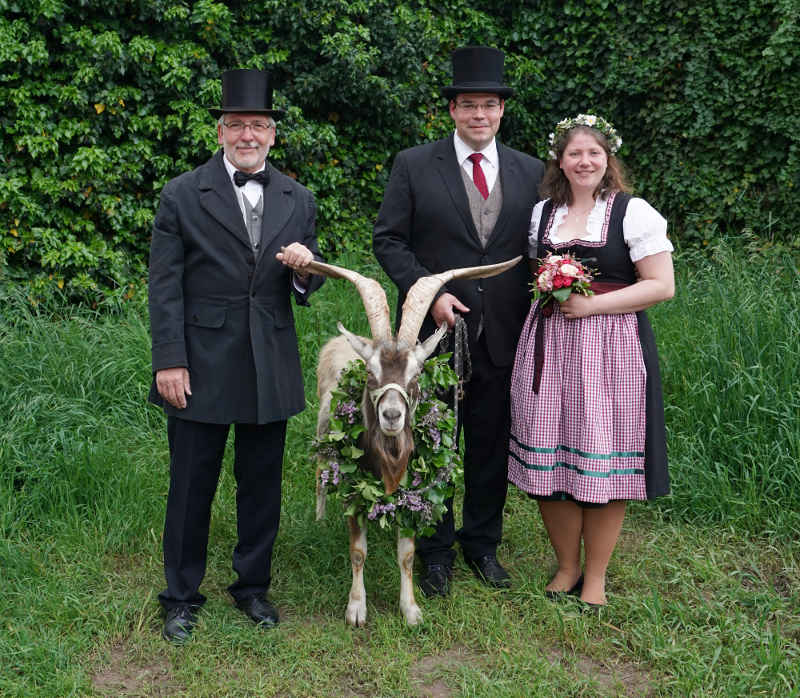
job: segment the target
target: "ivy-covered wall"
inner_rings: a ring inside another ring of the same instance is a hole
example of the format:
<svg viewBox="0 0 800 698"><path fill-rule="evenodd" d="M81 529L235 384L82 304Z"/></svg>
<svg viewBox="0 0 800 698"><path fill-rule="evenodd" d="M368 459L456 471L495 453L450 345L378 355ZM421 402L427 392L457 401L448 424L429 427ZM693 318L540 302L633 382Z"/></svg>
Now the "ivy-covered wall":
<svg viewBox="0 0 800 698"><path fill-rule="evenodd" d="M132 294L145 274L150 227L161 187L170 178L203 162L217 148L214 123L205 108L220 104L220 71L235 67L272 68L278 89L276 102L290 109L270 158L316 193L320 208L319 233L326 251L365 250L395 151L443 135L453 128L438 88L450 81L450 50L471 43L495 45L506 51L507 82L517 88L518 96L508 102L500 137L511 146L544 157L547 134L558 119L593 109L613 122L624 139L622 153L639 191L669 218L674 237L681 245L697 245L746 230L796 246L800 152L797 103L800 92L800 4L795 0L579 0L504 1L470 0L229 0L0 0L0 280L29 284L33 298L61 289L73 299L96 303L116 302Z"/></svg>

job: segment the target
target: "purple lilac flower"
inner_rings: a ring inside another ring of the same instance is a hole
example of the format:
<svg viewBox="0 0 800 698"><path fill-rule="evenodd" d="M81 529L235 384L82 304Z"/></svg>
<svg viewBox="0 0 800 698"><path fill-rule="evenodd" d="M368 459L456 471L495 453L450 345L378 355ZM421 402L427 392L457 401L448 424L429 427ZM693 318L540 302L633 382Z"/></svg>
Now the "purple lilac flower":
<svg viewBox="0 0 800 698"><path fill-rule="evenodd" d="M420 474L419 473L415 473L412 482L412 487L418 487L422 482L422 478Z"/></svg>
<svg viewBox="0 0 800 698"><path fill-rule="evenodd" d="M345 402L340 402L337 406L334 413L337 417L345 418L349 424L354 424L358 408L354 401L350 400Z"/></svg>
<svg viewBox="0 0 800 698"><path fill-rule="evenodd" d="M416 492L404 491L399 497L397 503L398 507L402 507L407 509L412 512L420 514L423 521L430 521L432 517L432 508L430 503L423 500L420 494Z"/></svg>
<svg viewBox="0 0 800 698"><path fill-rule="evenodd" d="M396 511L396 505L392 503L382 504L376 503L368 514L367 518L370 520L374 520L385 513L392 514Z"/></svg>
<svg viewBox="0 0 800 698"><path fill-rule="evenodd" d="M423 418L421 423L423 427L427 429L429 435L433 442L434 448L439 448L441 441L441 433L438 427L438 423L441 416L441 413L438 406L434 404Z"/></svg>
<svg viewBox="0 0 800 698"><path fill-rule="evenodd" d="M338 456L338 452L334 447L328 444L323 447L319 449L319 454L321 458L329 460L333 459L335 460Z"/></svg>
<svg viewBox="0 0 800 698"><path fill-rule="evenodd" d="M323 486L327 485L329 481L334 485L338 485L340 481L340 471L338 462L334 460L329 460L326 469L320 471L320 480Z"/></svg>

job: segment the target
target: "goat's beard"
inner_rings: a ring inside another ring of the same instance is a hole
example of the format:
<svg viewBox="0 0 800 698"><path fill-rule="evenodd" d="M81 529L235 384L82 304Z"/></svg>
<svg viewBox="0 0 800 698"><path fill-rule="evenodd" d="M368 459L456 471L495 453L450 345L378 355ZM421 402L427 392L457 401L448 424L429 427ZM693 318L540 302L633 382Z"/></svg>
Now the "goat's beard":
<svg viewBox="0 0 800 698"><path fill-rule="evenodd" d="M399 435L395 436L387 436L381 431L376 419L371 419L363 435L365 455L362 461L362 465L383 481L386 494L390 494L397 490L399 483L406 471L414 446L413 438L410 427L407 423Z"/></svg>

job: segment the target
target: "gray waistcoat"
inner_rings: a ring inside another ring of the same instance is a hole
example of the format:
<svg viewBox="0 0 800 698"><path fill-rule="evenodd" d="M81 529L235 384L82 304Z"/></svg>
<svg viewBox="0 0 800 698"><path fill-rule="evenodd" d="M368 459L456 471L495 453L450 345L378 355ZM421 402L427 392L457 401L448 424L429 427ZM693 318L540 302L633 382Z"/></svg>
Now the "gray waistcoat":
<svg viewBox="0 0 800 698"><path fill-rule="evenodd" d="M471 215L482 245L485 248L496 224L502 206L503 200L501 181L499 175L488 198L484 199L472 180L463 168L460 168L469 202ZM477 336L481 335L483 328L483 316L481 316L477 331Z"/></svg>
<svg viewBox="0 0 800 698"><path fill-rule="evenodd" d="M460 168L469 202L472 218L482 244L485 248L497 221L503 202L502 188L499 175L488 198L484 200L474 183L465 170Z"/></svg>
<svg viewBox="0 0 800 698"><path fill-rule="evenodd" d="M263 211L263 195L260 195L258 202L255 206L251 205L247 197L243 195L242 199L245 211L244 216L246 226L249 237L254 250L258 250L261 239L261 234Z"/></svg>

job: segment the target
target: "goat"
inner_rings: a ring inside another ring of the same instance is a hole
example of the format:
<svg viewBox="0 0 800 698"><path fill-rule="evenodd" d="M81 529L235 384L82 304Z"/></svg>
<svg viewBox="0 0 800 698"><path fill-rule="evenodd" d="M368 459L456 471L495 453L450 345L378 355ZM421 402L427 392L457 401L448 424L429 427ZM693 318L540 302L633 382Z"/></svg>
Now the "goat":
<svg viewBox="0 0 800 698"><path fill-rule="evenodd" d="M345 278L356 285L365 308L373 340L354 335L337 322L341 335L329 341L320 352L317 373L319 407L317 435L323 435L328 427L332 389L336 388L342 370L352 359L360 359L365 363L368 375L362 402L362 416L365 429L360 446L365 453L361 466L371 469L382 481L387 495L396 490L405 473L414 445L410 421L417 376L447 330L445 322L421 344L417 342L419 331L436 293L449 280L459 278L484 278L504 272L521 261L519 256L503 263L452 270L421 278L409 290L403 308L401 324L395 339L392 334L389 308L384 291L378 282L347 269L315 261L308 265L308 271L334 278ZM349 625L359 627L366 623L366 594L363 581L363 569L367 553L366 528L359 525L356 517L350 515L348 522L353 580L345 616ZM412 577L415 548L414 537L403 537L398 531L397 558L401 573L400 586L400 608L408 625L417 625L423 616L414 598ZM316 512L318 520L324 513L325 493L320 481L318 467Z"/></svg>

